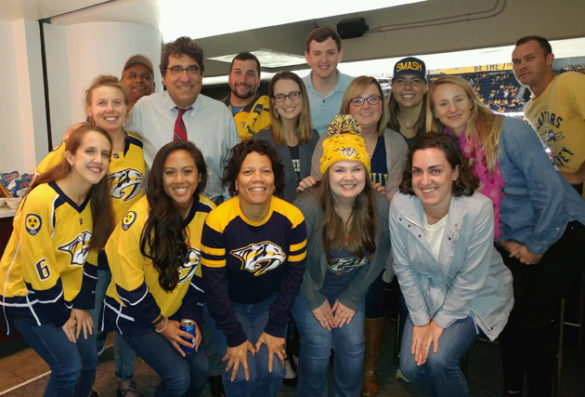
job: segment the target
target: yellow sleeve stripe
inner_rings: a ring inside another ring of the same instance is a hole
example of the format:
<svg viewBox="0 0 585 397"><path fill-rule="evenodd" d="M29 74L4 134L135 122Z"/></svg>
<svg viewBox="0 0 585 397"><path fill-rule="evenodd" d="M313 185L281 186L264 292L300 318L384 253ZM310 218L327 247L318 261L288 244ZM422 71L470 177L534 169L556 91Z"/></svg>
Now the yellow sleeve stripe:
<svg viewBox="0 0 585 397"><path fill-rule="evenodd" d="M209 256L225 256L225 248L219 247L221 248L215 248L207 246L204 246L202 249L205 254Z"/></svg>
<svg viewBox="0 0 585 397"><path fill-rule="evenodd" d="M301 242L296 244L291 244L290 247L290 251L293 252L299 251L305 248L306 246L307 241L306 239Z"/></svg>
<svg viewBox="0 0 585 397"><path fill-rule="evenodd" d="M306 257L306 251L304 251L300 254L296 255L289 255L288 260L291 262L298 262L304 260Z"/></svg>
<svg viewBox="0 0 585 397"><path fill-rule="evenodd" d="M225 260L221 259L222 260L217 260L203 259L202 261L202 265L208 267L217 268L221 267L225 267Z"/></svg>

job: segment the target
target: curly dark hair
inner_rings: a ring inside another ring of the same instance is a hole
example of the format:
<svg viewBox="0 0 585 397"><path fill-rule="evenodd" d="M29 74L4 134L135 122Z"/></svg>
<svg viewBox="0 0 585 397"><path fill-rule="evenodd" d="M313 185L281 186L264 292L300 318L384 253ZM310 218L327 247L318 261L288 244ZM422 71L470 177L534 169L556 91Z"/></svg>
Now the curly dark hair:
<svg viewBox="0 0 585 397"><path fill-rule="evenodd" d="M194 59L198 64L198 65L202 74L204 70L204 55L203 50L196 41L186 36L183 36L176 39L175 41L164 44L161 49L161 55L159 68L162 77L165 77L169 62L169 58L171 55L175 56L186 55Z"/></svg>
<svg viewBox="0 0 585 397"><path fill-rule="evenodd" d="M279 197L282 197L284 190L284 167L275 149L268 142L260 140L244 140L232 148L230 157L224 170L222 182L224 187L228 188L229 193L233 196L237 195L237 191L235 186L237 178L244 160L249 153L254 152L267 156L270 159L274 176L274 180L275 190L274 194Z"/></svg>
<svg viewBox="0 0 585 397"><path fill-rule="evenodd" d="M146 196L150 207L149 215L144 227L141 238L140 247L141 253L153 261L153 265L159 273L158 283L166 291L172 291L177 285L179 278L178 267L185 262L188 251L186 240L188 239L182 217L171 198L167 194L164 189L163 179L164 165L169 155L178 150L186 150L194 160L199 176L199 182L194 194L194 204L198 201L199 194L204 191L207 181L207 168L203 156L198 148L191 141L175 141L167 144L160 149L156 156L148 179Z"/></svg>
<svg viewBox="0 0 585 397"><path fill-rule="evenodd" d="M401 192L406 194L415 195L412 185L412 166L413 156L416 151L432 148L436 148L442 151L450 165L454 169L459 168L459 176L457 180L453 181L452 192L452 196L468 196L472 195L479 185L479 181L472 171L459 145L458 140L454 137L431 131L420 136L411 146L408 151L407 160L401 183L399 187Z"/></svg>

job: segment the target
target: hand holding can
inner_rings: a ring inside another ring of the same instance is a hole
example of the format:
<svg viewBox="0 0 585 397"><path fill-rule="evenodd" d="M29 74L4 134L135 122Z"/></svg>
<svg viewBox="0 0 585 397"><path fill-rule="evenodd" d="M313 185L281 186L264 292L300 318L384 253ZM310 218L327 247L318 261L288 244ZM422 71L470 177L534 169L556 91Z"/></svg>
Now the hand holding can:
<svg viewBox="0 0 585 397"><path fill-rule="evenodd" d="M191 334L192 338L183 337L183 339L191 343L193 345L190 347L188 347L181 344L181 348L186 355L192 354L194 352L194 348L196 339L196 330L195 321L187 319L182 319L180 329Z"/></svg>

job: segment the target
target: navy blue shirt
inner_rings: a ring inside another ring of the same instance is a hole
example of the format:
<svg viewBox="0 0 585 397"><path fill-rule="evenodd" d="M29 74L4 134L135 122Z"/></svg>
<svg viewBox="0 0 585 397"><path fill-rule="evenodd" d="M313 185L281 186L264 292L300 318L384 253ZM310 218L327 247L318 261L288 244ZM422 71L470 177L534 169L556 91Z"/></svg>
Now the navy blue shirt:
<svg viewBox="0 0 585 397"><path fill-rule="evenodd" d="M376 145L375 150L371 159L371 170L370 175L371 181L379 183L383 186L385 186L388 178L388 174L386 158L386 152L384 140L384 136L379 136Z"/></svg>

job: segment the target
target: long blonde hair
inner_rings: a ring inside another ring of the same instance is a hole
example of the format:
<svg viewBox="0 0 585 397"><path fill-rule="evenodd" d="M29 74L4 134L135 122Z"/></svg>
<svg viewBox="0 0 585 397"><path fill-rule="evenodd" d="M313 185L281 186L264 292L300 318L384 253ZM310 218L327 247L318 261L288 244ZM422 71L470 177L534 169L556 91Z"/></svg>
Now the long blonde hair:
<svg viewBox="0 0 585 397"><path fill-rule="evenodd" d="M466 80L460 77L447 75L439 77L431 83L427 97L426 108L426 130L443 132L445 126L434 115L434 108L433 95L436 88L443 84L453 84L463 89L472 103L471 113L466 125L465 132L467 141L475 140L483 149L485 153L486 161L487 166L490 172L494 172L496 167L503 116L494 114L478 97L474 90Z"/></svg>

